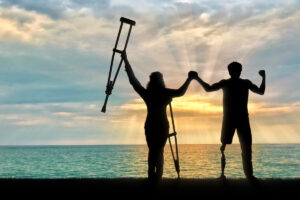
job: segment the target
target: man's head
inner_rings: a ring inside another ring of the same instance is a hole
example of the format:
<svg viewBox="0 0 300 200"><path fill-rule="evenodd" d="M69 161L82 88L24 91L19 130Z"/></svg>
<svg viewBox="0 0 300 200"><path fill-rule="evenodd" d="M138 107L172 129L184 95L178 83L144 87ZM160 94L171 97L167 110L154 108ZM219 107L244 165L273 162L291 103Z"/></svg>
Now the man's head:
<svg viewBox="0 0 300 200"><path fill-rule="evenodd" d="M242 70L242 65L239 63L237 62L233 62L228 65L228 70L231 77L232 78L239 78Z"/></svg>

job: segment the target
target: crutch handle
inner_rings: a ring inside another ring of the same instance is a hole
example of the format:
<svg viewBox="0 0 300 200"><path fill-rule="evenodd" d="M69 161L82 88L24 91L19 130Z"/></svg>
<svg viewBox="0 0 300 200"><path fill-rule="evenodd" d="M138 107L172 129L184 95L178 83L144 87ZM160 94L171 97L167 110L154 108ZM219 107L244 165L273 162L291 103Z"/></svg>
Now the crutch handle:
<svg viewBox="0 0 300 200"><path fill-rule="evenodd" d="M105 113L106 111L106 107L109 95L111 94L113 87L113 82L111 81L109 81L108 85L106 87L106 92L105 90L106 96L101 112Z"/></svg>
<svg viewBox="0 0 300 200"><path fill-rule="evenodd" d="M169 133L168 137L176 136L177 134L177 132L174 132L170 134Z"/></svg>
<svg viewBox="0 0 300 200"><path fill-rule="evenodd" d="M119 50L115 48L114 47L113 51L121 54L124 52L121 50Z"/></svg>
<svg viewBox="0 0 300 200"><path fill-rule="evenodd" d="M109 83L107 84L105 93L108 95L110 95L112 93L113 85L113 81L109 81Z"/></svg>
<svg viewBox="0 0 300 200"><path fill-rule="evenodd" d="M136 23L136 22L127 18L123 17L121 17L120 20L121 22L129 24L134 26Z"/></svg>

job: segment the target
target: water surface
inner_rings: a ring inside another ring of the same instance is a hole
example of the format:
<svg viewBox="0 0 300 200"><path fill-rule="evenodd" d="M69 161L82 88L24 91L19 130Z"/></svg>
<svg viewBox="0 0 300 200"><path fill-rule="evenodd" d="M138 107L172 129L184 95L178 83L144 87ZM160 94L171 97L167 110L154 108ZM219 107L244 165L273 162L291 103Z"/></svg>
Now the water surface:
<svg viewBox="0 0 300 200"><path fill-rule="evenodd" d="M142 145L102 145L98 146L0 146L0 178L99 178L132 177L147 177L147 147ZM287 178L300 177L300 144L292 145L273 144L271 145L253 145L253 155L254 175L260 178ZM187 178L217 178L220 174L220 156L219 145L179 145L181 176ZM227 161L225 175L230 178L235 178L244 177L242 166L241 153L239 145L229 145L226 149L226 157ZM176 175L170 150L167 146L165 149L165 158L164 177L176 177Z"/></svg>

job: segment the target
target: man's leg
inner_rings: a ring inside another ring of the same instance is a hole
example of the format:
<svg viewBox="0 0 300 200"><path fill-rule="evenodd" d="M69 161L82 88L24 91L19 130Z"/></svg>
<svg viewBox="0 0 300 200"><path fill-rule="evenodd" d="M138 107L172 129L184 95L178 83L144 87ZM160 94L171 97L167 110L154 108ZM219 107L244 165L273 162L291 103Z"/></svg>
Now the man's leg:
<svg viewBox="0 0 300 200"><path fill-rule="evenodd" d="M246 176L248 179L252 179L253 177L252 155L252 139L250 126L248 116L247 118L242 120L237 130L241 147L242 153L243 166L244 172Z"/></svg>
<svg viewBox="0 0 300 200"><path fill-rule="evenodd" d="M224 173L226 164L225 151L226 144L230 144L232 143L232 139L235 131L235 128L234 119L231 118L227 116L224 116L223 118L221 136L221 141L222 145L220 149L221 153L221 178L225 178L225 177Z"/></svg>
<svg viewBox="0 0 300 200"><path fill-rule="evenodd" d="M222 145L220 149L222 155L221 158L221 178L225 178L224 172L226 163L225 153L224 153L226 145L227 144L222 144Z"/></svg>

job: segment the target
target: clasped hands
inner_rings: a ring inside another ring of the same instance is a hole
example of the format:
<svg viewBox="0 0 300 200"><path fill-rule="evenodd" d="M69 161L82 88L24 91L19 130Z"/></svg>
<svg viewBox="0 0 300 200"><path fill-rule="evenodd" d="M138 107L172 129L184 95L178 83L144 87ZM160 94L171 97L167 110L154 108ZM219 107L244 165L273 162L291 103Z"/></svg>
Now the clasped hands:
<svg viewBox="0 0 300 200"><path fill-rule="evenodd" d="M195 71L190 71L188 74L188 78L191 79L199 79L198 73Z"/></svg>

